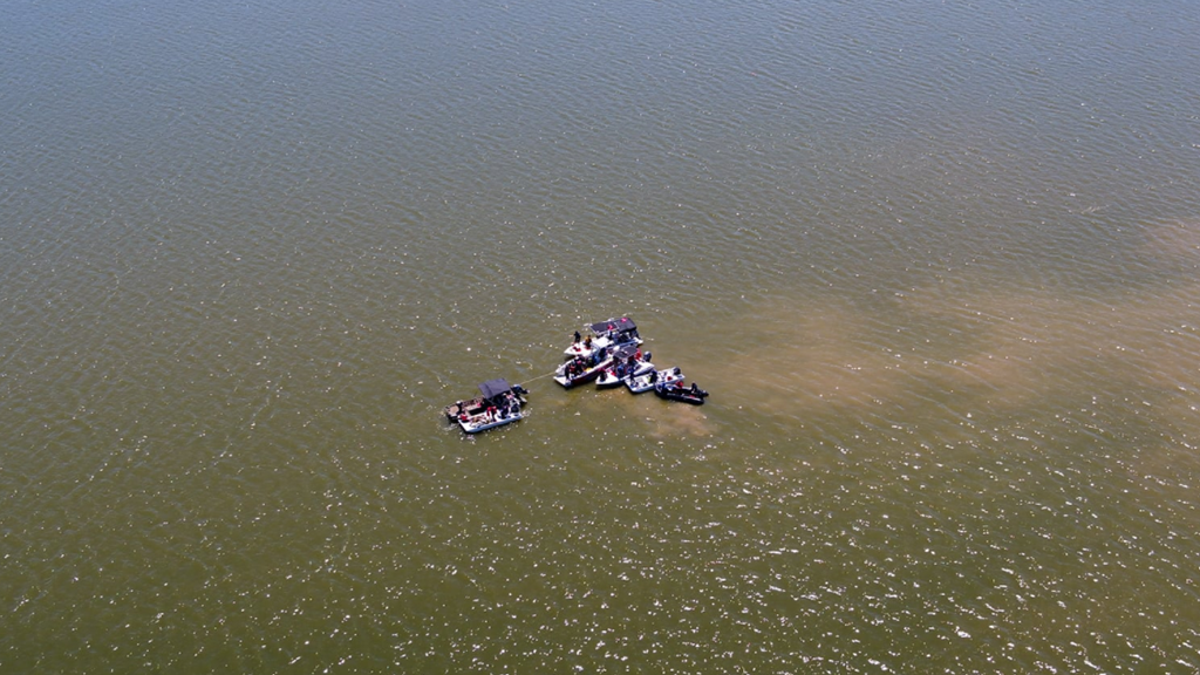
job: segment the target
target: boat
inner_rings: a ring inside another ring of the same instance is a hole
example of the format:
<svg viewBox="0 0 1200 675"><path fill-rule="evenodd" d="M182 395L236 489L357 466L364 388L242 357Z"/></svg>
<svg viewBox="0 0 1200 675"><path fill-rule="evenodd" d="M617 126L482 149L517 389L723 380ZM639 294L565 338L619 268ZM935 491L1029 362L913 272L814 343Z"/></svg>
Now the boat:
<svg viewBox="0 0 1200 675"><path fill-rule="evenodd" d="M527 391L519 385L510 385L504 378L496 378L479 384L481 396L465 401L458 401L443 410L449 422L458 424L464 432L471 434L515 422L524 417L523 407L527 402Z"/></svg>
<svg viewBox="0 0 1200 675"><path fill-rule="evenodd" d="M628 344L617 349L614 356L612 365L599 375L596 381L598 388L609 388L619 386L630 378L647 373L655 369L654 365L650 361L651 355L647 353L643 355L639 347L635 344Z"/></svg>
<svg viewBox="0 0 1200 675"><path fill-rule="evenodd" d="M694 383L689 387L685 386L681 378L673 382L657 382L654 386L654 391L660 398L687 403L694 405L702 405L709 394L707 391L701 389Z"/></svg>
<svg viewBox="0 0 1200 675"><path fill-rule="evenodd" d="M655 385L659 383L673 383L677 381L682 381L684 377L679 367L675 367L670 369L660 370L653 370L633 377L626 380L625 384L630 391L635 394L643 393L654 389Z"/></svg>
<svg viewBox="0 0 1200 675"><path fill-rule="evenodd" d="M590 334L585 338L576 330L573 342L564 352L564 358L568 360L579 357L589 357L597 350L605 348L613 348L628 344L641 345L643 341L638 334L636 324L629 317L620 317L590 324L584 327Z"/></svg>
<svg viewBox="0 0 1200 675"><path fill-rule="evenodd" d="M557 368L553 379L565 388L569 388L595 380L607 368L612 365L613 359L607 348L599 348L588 356L579 356L563 363Z"/></svg>

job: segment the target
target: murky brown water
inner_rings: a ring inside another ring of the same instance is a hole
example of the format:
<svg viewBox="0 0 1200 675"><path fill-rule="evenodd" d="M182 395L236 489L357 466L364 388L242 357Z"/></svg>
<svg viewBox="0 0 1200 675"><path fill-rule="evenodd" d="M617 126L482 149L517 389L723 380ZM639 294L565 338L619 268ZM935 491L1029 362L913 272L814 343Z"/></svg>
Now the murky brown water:
<svg viewBox="0 0 1200 675"><path fill-rule="evenodd" d="M122 672L175 669L258 672L1191 672L1200 666L1197 513L1200 351L1200 124L1198 18L1188 2L1121 4L765 3L191 5L183 7L17 3L3 25L0 150L0 430L0 669L9 672ZM590 387L565 392L547 378L577 326L616 314L635 317L659 366L678 366L713 394L699 409ZM497 375L530 388L529 419L471 439L443 423L439 409Z"/></svg>

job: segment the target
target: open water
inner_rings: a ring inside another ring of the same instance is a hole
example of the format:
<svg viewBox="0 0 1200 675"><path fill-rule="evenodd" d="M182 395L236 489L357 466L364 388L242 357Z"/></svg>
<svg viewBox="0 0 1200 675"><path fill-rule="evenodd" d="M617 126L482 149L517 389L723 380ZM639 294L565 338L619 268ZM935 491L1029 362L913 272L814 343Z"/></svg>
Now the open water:
<svg viewBox="0 0 1200 675"><path fill-rule="evenodd" d="M646 0L166 3L7 0L0 26L0 667L4 673L252 672L257 673L954 673L1195 672L1200 666L1200 182L1200 11L1188 0L897 0ZM586 321L633 316L660 366L677 366L713 394L703 408L587 388L564 392L548 378L572 332ZM444 422L439 409L493 376L525 383L532 396L527 420L471 439Z"/></svg>

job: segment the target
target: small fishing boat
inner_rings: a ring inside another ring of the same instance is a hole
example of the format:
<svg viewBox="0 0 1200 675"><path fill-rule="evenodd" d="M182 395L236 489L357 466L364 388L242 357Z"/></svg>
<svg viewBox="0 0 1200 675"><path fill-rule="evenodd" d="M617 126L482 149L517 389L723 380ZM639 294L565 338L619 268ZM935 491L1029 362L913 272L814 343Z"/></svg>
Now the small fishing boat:
<svg viewBox="0 0 1200 675"><path fill-rule="evenodd" d="M628 344L640 345L643 341L638 334L636 324L628 317L609 319L605 321L588 324L585 328L591 333L585 338L576 330L573 342L564 352L564 358L568 359L591 356L595 351L605 348L613 348Z"/></svg>
<svg viewBox="0 0 1200 675"><path fill-rule="evenodd" d="M654 385L654 391L660 398L687 403L694 405L702 405L709 394L707 391L701 389L694 383L689 387L685 386L681 378L674 382L659 382Z"/></svg>
<svg viewBox="0 0 1200 675"><path fill-rule="evenodd" d="M629 344L618 348L613 358L613 364L598 376L596 382L598 388L609 388L619 386L630 378L647 373L654 370L654 366L650 361L651 356L649 353L643 354L636 344Z"/></svg>
<svg viewBox="0 0 1200 675"><path fill-rule="evenodd" d="M518 421L524 417L522 409L527 402L527 391L519 385L510 385L504 378L496 378L480 384L481 396L465 401L458 401L443 410L449 422L458 423L464 432L471 434Z"/></svg>
<svg viewBox="0 0 1200 675"><path fill-rule="evenodd" d="M613 361L606 349L601 349L586 357L582 356L574 358L564 363L557 368L553 379L565 388L571 388L578 385L593 381L603 373L605 369L612 365Z"/></svg>
<svg viewBox="0 0 1200 675"><path fill-rule="evenodd" d="M677 381L682 381L684 377L679 367L675 367L670 369L660 370L652 370L636 376L627 379L625 383L628 389L635 394L643 393L654 389L655 385L659 383L673 383Z"/></svg>

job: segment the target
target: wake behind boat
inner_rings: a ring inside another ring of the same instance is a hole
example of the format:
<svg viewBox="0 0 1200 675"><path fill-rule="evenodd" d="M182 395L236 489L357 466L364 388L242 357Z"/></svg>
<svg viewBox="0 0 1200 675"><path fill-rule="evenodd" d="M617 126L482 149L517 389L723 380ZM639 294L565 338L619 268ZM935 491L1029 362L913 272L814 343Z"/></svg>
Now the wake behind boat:
<svg viewBox="0 0 1200 675"><path fill-rule="evenodd" d="M481 396L465 401L459 401L443 409L448 421L458 423L464 432L471 434L518 421L524 417L522 408L526 403L527 391L519 385L511 385L502 377L479 384Z"/></svg>

